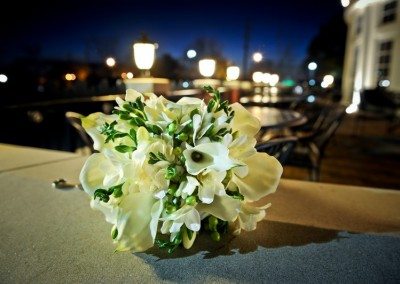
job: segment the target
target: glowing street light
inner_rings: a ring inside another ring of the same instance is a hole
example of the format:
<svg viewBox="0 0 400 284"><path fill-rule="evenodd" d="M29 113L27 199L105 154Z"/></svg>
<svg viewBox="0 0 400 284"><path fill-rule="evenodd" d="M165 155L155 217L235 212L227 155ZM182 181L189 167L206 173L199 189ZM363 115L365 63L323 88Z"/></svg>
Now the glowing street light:
<svg viewBox="0 0 400 284"><path fill-rule="evenodd" d="M262 54L259 52L255 52L253 55L253 61L257 63L258 63L259 61L260 63L263 58Z"/></svg>
<svg viewBox="0 0 400 284"><path fill-rule="evenodd" d="M341 0L341 3L344 8L347 8L345 7L349 6L350 2L350 0Z"/></svg>
<svg viewBox="0 0 400 284"><path fill-rule="evenodd" d="M256 71L258 72L254 72L252 75L252 78L255 83L261 83L263 79L264 74L262 72Z"/></svg>
<svg viewBox="0 0 400 284"><path fill-rule="evenodd" d="M317 67L317 63L313 62L310 62L308 65L308 70L312 71L316 70L318 66Z"/></svg>
<svg viewBox="0 0 400 284"><path fill-rule="evenodd" d="M270 76L269 83L271 87L276 86L276 85L279 81L279 75L277 74L273 74Z"/></svg>
<svg viewBox="0 0 400 284"><path fill-rule="evenodd" d="M240 68L237 66L229 66L228 68L227 66L226 74L227 72L226 77L227 81L233 81L238 79L240 74Z"/></svg>
<svg viewBox="0 0 400 284"><path fill-rule="evenodd" d="M215 70L216 64L215 60L211 59L203 59L199 61L199 70L201 75L205 77L210 77L214 74Z"/></svg>
<svg viewBox="0 0 400 284"><path fill-rule="evenodd" d="M106 60L106 65L110 67L114 67L116 63L116 60L112 57L108 57Z"/></svg>
<svg viewBox="0 0 400 284"><path fill-rule="evenodd" d="M197 56L197 52L195 50L191 49L187 51L187 57L190 59L195 58Z"/></svg>
<svg viewBox="0 0 400 284"><path fill-rule="evenodd" d="M332 84L333 84L334 81L334 77L331 75L325 75L323 78L323 82L326 82L328 86Z"/></svg>
<svg viewBox="0 0 400 284"><path fill-rule="evenodd" d="M142 70L145 76L150 76L150 70L153 65L155 57L155 52L156 46L153 42L152 44L145 35L143 35L140 41L136 42L133 46L134 55L134 59L135 63L138 68L138 69Z"/></svg>
<svg viewBox="0 0 400 284"><path fill-rule="evenodd" d="M270 73L263 73L262 80L263 83L268 85L270 83L271 75Z"/></svg>
<svg viewBox="0 0 400 284"><path fill-rule="evenodd" d="M132 72L127 72L126 75L127 80L128 79L132 79L134 76Z"/></svg>
<svg viewBox="0 0 400 284"><path fill-rule="evenodd" d="M4 74L0 74L0 83L6 83L8 81L8 77Z"/></svg>
<svg viewBox="0 0 400 284"><path fill-rule="evenodd" d="M72 81L76 80L76 75L73 73L68 73L65 75L65 79L68 81Z"/></svg>

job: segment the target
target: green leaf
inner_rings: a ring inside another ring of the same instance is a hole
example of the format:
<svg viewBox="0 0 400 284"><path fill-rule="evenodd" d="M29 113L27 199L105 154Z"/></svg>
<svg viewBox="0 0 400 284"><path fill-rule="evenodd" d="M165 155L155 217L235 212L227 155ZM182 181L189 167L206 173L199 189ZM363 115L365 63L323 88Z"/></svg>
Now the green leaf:
<svg viewBox="0 0 400 284"><path fill-rule="evenodd" d="M157 135L160 135L163 131L163 129L162 128L158 126L153 124L150 124L146 126L146 128L148 131Z"/></svg>
<svg viewBox="0 0 400 284"><path fill-rule="evenodd" d="M132 152L137 149L136 148L131 146L125 145L119 145L115 147L115 151L116 149L118 152L125 153Z"/></svg>
<svg viewBox="0 0 400 284"><path fill-rule="evenodd" d="M102 201L106 203L109 201L109 195L107 190L103 189L96 189L94 193L94 199L98 198Z"/></svg>

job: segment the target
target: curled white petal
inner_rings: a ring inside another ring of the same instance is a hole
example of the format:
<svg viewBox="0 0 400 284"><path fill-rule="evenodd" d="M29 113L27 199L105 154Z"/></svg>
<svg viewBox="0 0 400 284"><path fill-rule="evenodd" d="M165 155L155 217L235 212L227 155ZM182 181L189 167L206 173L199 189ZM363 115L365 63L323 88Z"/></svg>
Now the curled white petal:
<svg viewBox="0 0 400 284"><path fill-rule="evenodd" d="M247 110L240 104L239 103L235 103L231 105L232 108L235 113L234 117L231 122L232 128L235 131L239 131L241 134L246 135L250 137L254 137L260 129L261 128L260 123L260 121L256 118Z"/></svg>
<svg viewBox="0 0 400 284"><path fill-rule="evenodd" d="M283 170L282 166L276 158L269 155L265 153L257 153L243 161L248 165L248 174L243 178L233 175L232 181L237 185L241 194L249 201L255 201L271 193L275 192L280 180L281 175Z"/></svg>
<svg viewBox="0 0 400 284"><path fill-rule="evenodd" d="M196 206L197 210L201 213L205 213L213 215L218 218L225 221L230 221L230 222L234 221L237 217L239 213L240 207L241 206L240 201L231 197L227 195L221 196L215 196L214 201L210 204L199 204Z"/></svg>

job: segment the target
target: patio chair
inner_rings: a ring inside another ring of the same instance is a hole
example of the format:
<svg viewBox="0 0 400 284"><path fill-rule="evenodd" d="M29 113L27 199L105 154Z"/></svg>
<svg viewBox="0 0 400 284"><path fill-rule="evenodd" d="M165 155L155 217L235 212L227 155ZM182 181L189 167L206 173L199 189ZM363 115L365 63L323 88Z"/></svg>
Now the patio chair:
<svg viewBox="0 0 400 284"><path fill-rule="evenodd" d="M321 118L322 122L312 130L306 134L302 133L299 133L298 138L298 144L292 152L287 161L286 164L290 166L305 168L309 169L309 179L313 181L319 181L321 164L327 146L333 136L343 120L345 113L345 108L342 106L331 107L329 112L324 114L325 118Z"/></svg>
<svg viewBox="0 0 400 284"><path fill-rule="evenodd" d="M94 153L95 151L93 147L93 142L89 135L87 134L85 130L82 126L81 123L81 119L84 115L75 112L69 111L65 113L65 116L70 125L76 130L79 136L82 140L84 142L85 146L87 146L91 153Z"/></svg>
<svg viewBox="0 0 400 284"><path fill-rule="evenodd" d="M270 155L275 157L282 165L285 165L287 159L296 144L298 139L296 137L292 136L287 136L285 137L279 137L273 138L269 140L260 142L255 146L258 152L264 152Z"/></svg>

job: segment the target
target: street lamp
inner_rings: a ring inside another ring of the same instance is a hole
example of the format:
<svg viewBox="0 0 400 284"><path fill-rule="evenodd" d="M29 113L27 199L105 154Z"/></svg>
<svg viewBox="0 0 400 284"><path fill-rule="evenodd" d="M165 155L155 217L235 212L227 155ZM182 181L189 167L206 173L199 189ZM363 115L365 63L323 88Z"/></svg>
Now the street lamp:
<svg viewBox="0 0 400 284"><path fill-rule="evenodd" d="M195 50L191 49L187 51L187 57L190 59L195 58L197 56L197 52Z"/></svg>
<svg viewBox="0 0 400 284"><path fill-rule="evenodd" d="M263 58L262 54L259 52L255 52L253 55L253 61L257 63L258 63L259 61L260 63Z"/></svg>
<svg viewBox="0 0 400 284"><path fill-rule="evenodd" d="M256 71L258 72L254 72L252 75L252 78L254 82L254 83L258 84L262 82L264 74L262 72Z"/></svg>
<svg viewBox="0 0 400 284"><path fill-rule="evenodd" d="M215 70L216 64L215 60L211 59L203 59L199 61L199 71L202 76L206 77L210 77L214 74Z"/></svg>
<svg viewBox="0 0 400 284"><path fill-rule="evenodd" d="M308 65L308 70L313 71L315 71L316 70L318 66L317 63L313 62L310 62Z"/></svg>
<svg viewBox="0 0 400 284"><path fill-rule="evenodd" d="M133 45L134 55L134 60L137 67L142 71L142 76L143 74L146 78L150 76L150 70L154 62L156 45L153 43L151 43L145 35L142 35L142 38L137 42Z"/></svg>
<svg viewBox="0 0 400 284"><path fill-rule="evenodd" d="M106 60L106 65L110 67L114 67L116 63L116 60L112 57L108 57Z"/></svg>
<svg viewBox="0 0 400 284"><path fill-rule="evenodd" d="M226 72L226 77L227 81L233 81L238 79L240 74L240 68L237 66L228 66Z"/></svg>
<svg viewBox="0 0 400 284"><path fill-rule="evenodd" d="M309 85L311 86L315 85L314 74L315 74L315 70L316 70L318 66L316 62L313 61L311 62L307 65L307 67L309 71ZM313 84L311 83L314 82Z"/></svg>

